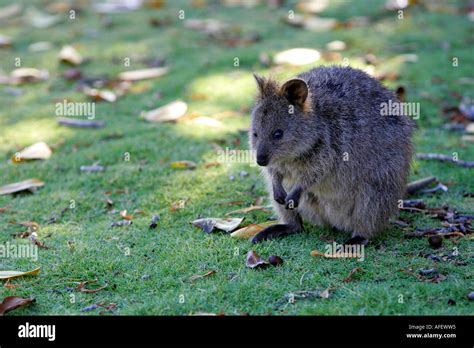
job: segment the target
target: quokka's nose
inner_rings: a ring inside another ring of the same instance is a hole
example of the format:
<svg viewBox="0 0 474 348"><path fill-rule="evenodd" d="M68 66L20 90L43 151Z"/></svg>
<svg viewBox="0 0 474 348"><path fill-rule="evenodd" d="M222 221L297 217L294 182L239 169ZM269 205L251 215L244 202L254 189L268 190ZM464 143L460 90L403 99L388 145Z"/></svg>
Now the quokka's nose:
<svg viewBox="0 0 474 348"><path fill-rule="evenodd" d="M268 165L269 160L269 156L267 155L257 155L257 164L261 166L265 166Z"/></svg>

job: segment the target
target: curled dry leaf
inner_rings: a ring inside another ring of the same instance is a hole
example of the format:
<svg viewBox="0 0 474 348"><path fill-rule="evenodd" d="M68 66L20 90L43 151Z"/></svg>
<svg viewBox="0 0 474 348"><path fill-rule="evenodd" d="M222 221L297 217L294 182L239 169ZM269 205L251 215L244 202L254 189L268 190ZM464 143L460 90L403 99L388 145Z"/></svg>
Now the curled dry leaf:
<svg viewBox="0 0 474 348"><path fill-rule="evenodd" d="M29 298L29 299L16 296L9 296L4 298L4 299L0 305L0 315L2 315L6 314L6 313L18 308L29 304L35 301L34 299Z"/></svg>
<svg viewBox="0 0 474 348"><path fill-rule="evenodd" d="M170 163L170 167L174 169L194 169L198 166L197 165L195 162L187 160L183 160L179 161L175 161Z"/></svg>
<svg viewBox="0 0 474 348"><path fill-rule="evenodd" d="M255 251L251 250L247 253L246 260L246 266L253 269L260 268L264 268L268 266L269 264L268 262L263 260Z"/></svg>
<svg viewBox="0 0 474 348"><path fill-rule="evenodd" d="M0 187L0 195L15 193L23 191L28 190L32 192L36 190L36 189L45 185L45 183L38 179L32 178L34 179L30 179L15 183L6 185Z"/></svg>
<svg viewBox="0 0 474 348"><path fill-rule="evenodd" d="M362 268L361 267L357 267L353 269L349 272L348 276L343 279L343 283L344 282L346 283L351 281L354 279L352 279L355 273L359 272Z"/></svg>
<svg viewBox="0 0 474 348"><path fill-rule="evenodd" d="M77 285L76 289L77 289L82 292L87 293L95 293L106 288L107 286L107 284L104 285L94 289L88 289L84 287L88 284L89 284L97 282L97 280L93 280L91 281L87 281L81 282Z"/></svg>
<svg viewBox="0 0 474 348"><path fill-rule="evenodd" d="M231 237L237 238L240 239L246 239L250 238L254 236L267 227L279 223L276 221L269 221L264 223L256 224L251 224L240 229L232 233L231 232Z"/></svg>
<svg viewBox="0 0 474 348"><path fill-rule="evenodd" d="M73 46L67 45L60 50L59 57L60 61L71 65L79 65L83 62L83 58L82 57L79 53Z"/></svg>
<svg viewBox="0 0 474 348"><path fill-rule="evenodd" d="M38 239L38 236L36 232L32 232L28 237L29 240L35 245L41 248L48 249L49 249L43 242Z"/></svg>
<svg viewBox="0 0 474 348"><path fill-rule="evenodd" d="M195 226L201 228L204 232L209 233L213 231L214 229L218 229L226 232L230 232L236 229L245 218L223 218L225 219L217 218L202 218L190 222Z"/></svg>
<svg viewBox="0 0 474 348"><path fill-rule="evenodd" d="M29 271L25 272L19 271L0 271L0 279L4 280L6 279L10 279L23 276L30 275L37 275L40 271L40 267L39 267Z"/></svg>
<svg viewBox="0 0 474 348"><path fill-rule="evenodd" d="M46 159L50 158L52 152L49 146L44 142L38 142L28 147L17 153L11 158L14 163L19 163L23 161L29 160Z"/></svg>
<svg viewBox="0 0 474 348"><path fill-rule="evenodd" d="M149 111L141 113L140 117L145 120L149 122L172 122L177 120L186 114L188 108L186 103L180 100L175 101L170 103L156 109Z"/></svg>
<svg viewBox="0 0 474 348"><path fill-rule="evenodd" d="M169 67L158 67L154 68L146 69L131 71L123 72L119 74L119 78L120 80L131 81L136 81L155 78L160 77L164 75L169 71Z"/></svg>

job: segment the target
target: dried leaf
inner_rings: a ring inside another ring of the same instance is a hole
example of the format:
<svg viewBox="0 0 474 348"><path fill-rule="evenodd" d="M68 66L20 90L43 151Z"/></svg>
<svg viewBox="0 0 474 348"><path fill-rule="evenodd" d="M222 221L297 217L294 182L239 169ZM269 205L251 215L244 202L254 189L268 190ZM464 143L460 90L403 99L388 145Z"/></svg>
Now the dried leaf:
<svg viewBox="0 0 474 348"><path fill-rule="evenodd" d="M232 233L231 234L230 236L235 238L242 239L246 239L250 238L254 236L267 227L279 223L276 221L269 221L264 223L256 224L251 224L240 229Z"/></svg>
<svg viewBox="0 0 474 348"><path fill-rule="evenodd" d="M45 183L38 179L32 178L34 179L30 179L15 183L6 185L0 187L0 195L15 193L27 190L32 191L33 191L39 187L41 187L45 185Z"/></svg>
<svg viewBox="0 0 474 348"><path fill-rule="evenodd" d="M159 108L146 112L142 112L140 117L145 120L149 122L171 122L177 120L186 114L187 110L187 104L181 100L177 100L173 102Z"/></svg>
<svg viewBox="0 0 474 348"><path fill-rule="evenodd" d="M262 268L268 267L269 263L263 260L255 251L251 250L247 253L246 260L246 267L253 269Z"/></svg>
<svg viewBox="0 0 474 348"><path fill-rule="evenodd" d="M101 90L94 88L84 87L83 92L94 101L104 101L112 103L116 101L117 97L115 93L109 90Z"/></svg>
<svg viewBox="0 0 474 348"><path fill-rule="evenodd" d="M0 303L0 315L3 315L11 311L34 302L34 299L29 299L23 298L16 296L8 296L3 299L2 303Z"/></svg>
<svg viewBox="0 0 474 348"><path fill-rule="evenodd" d="M133 219L133 215L127 215L127 210L121 210L120 213L119 213L121 217L125 220L131 220Z"/></svg>
<svg viewBox="0 0 474 348"><path fill-rule="evenodd" d="M170 210L171 211L173 212L178 210L179 209L184 209L185 206L188 200L189 199L182 199L171 203Z"/></svg>
<svg viewBox="0 0 474 348"><path fill-rule="evenodd" d="M71 65L79 65L83 62L83 58L82 57L79 53L73 46L67 45L60 50L59 57L60 61Z"/></svg>
<svg viewBox="0 0 474 348"><path fill-rule="evenodd" d="M208 277L216 273L216 271L214 270L212 270L202 275L194 275L190 277L190 281L194 281L198 279Z"/></svg>
<svg viewBox="0 0 474 348"><path fill-rule="evenodd" d="M107 284L104 285L94 289L89 289L85 288L85 285L97 282L97 280L93 280L91 281L87 281L81 282L77 285L76 289L80 290L81 292L88 293L95 293L106 288L107 286Z"/></svg>
<svg viewBox="0 0 474 348"><path fill-rule="evenodd" d="M47 70L41 70L34 68L30 68L24 67L26 68L20 68L13 70L10 74L8 82L15 85L19 84L36 82L43 81L47 80L49 78L49 74Z"/></svg>
<svg viewBox="0 0 474 348"><path fill-rule="evenodd" d="M155 67L157 68L144 69L140 70L130 71L120 73L118 78L121 80L130 81L136 81L155 78L160 77L164 75L169 71L169 67Z"/></svg>
<svg viewBox="0 0 474 348"><path fill-rule="evenodd" d="M353 280L352 277L353 277L355 273L359 272L362 268L361 267L357 267L353 269L349 272L348 276L343 279L343 283L344 282L346 283L351 281Z"/></svg>
<svg viewBox="0 0 474 348"><path fill-rule="evenodd" d="M194 226L198 227L204 230L204 232L208 233L212 232L215 228L226 232L230 232L236 229L245 218L227 218L223 219L217 218L201 218L191 222Z"/></svg>
<svg viewBox="0 0 474 348"><path fill-rule="evenodd" d="M47 159L51 156L52 152L48 145L44 142L38 142L28 147L17 153L11 158L14 163L19 163L26 160Z"/></svg>
<svg viewBox="0 0 474 348"><path fill-rule="evenodd" d="M6 279L10 279L27 275L37 275L40 271L40 267L39 267L29 271L25 272L17 271L0 271L0 279L4 280Z"/></svg>
<svg viewBox="0 0 474 348"><path fill-rule="evenodd" d="M314 63L320 59L320 54L317 50L304 48L295 48L293 49L287 50L277 53L273 58L274 63L278 65L282 65L286 64L295 66L299 66Z"/></svg>
<svg viewBox="0 0 474 348"><path fill-rule="evenodd" d="M179 161L175 161L170 163L170 167L174 169L194 169L198 166L197 165L195 162L186 160L183 160Z"/></svg>

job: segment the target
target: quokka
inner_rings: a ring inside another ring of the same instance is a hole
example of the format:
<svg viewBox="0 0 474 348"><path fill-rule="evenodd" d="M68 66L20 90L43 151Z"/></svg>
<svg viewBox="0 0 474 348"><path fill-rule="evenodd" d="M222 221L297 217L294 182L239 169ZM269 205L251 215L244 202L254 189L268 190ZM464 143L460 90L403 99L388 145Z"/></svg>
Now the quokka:
<svg viewBox="0 0 474 348"><path fill-rule="evenodd" d="M362 71L348 67L331 66L316 68L303 73L281 85L275 81L254 75L258 86L258 95L252 112L249 139L252 150L256 151L257 163L262 167L268 190L280 223L266 228L253 238L253 243L302 231L304 220L317 225L329 226L353 234L348 244L365 244L368 239L384 229L398 211L398 201L404 197L413 149L411 139L415 123L407 115L385 116L380 111L383 104L399 102L394 93L382 86L379 82Z"/></svg>

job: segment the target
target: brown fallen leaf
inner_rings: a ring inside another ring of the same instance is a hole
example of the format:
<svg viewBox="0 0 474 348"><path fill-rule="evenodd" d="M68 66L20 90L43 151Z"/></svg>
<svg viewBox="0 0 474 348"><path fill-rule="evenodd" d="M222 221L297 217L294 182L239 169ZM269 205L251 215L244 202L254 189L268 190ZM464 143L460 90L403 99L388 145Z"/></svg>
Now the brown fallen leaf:
<svg viewBox="0 0 474 348"><path fill-rule="evenodd" d="M130 71L120 73L118 77L120 80L131 81L136 81L155 78L160 77L164 75L169 71L169 67L155 67L157 68L144 69L140 70Z"/></svg>
<svg viewBox="0 0 474 348"><path fill-rule="evenodd" d="M262 211L269 213L271 213L271 210L264 208L266 207L260 206L256 206L252 205L252 206L228 212L225 214L226 216L237 213L243 213L243 214L257 210Z"/></svg>
<svg viewBox="0 0 474 348"><path fill-rule="evenodd" d="M175 101L170 103L156 109L141 113L140 118L141 118L149 122L173 122L184 116L186 113L188 108L186 103L180 100Z"/></svg>
<svg viewBox="0 0 474 348"><path fill-rule="evenodd" d="M15 193L28 190L28 191L33 192L38 188L44 186L45 184L44 182L38 179L34 178L33 179L29 179L19 182L2 186L0 188L0 195Z"/></svg>
<svg viewBox="0 0 474 348"><path fill-rule="evenodd" d="M197 165L195 162L187 160L183 160L179 161L175 161L170 163L170 167L174 169L194 169L198 166Z"/></svg>
<svg viewBox="0 0 474 348"><path fill-rule="evenodd" d="M59 58L61 62L66 63L72 65L79 65L83 62L83 58L82 57L79 53L73 46L67 45L61 49L61 50L59 54Z"/></svg>
<svg viewBox="0 0 474 348"><path fill-rule="evenodd" d="M203 278L208 277L216 273L216 271L214 270L212 270L202 275L194 275L189 278L190 281L192 282L198 279L199 279Z"/></svg>
<svg viewBox="0 0 474 348"><path fill-rule="evenodd" d="M18 308L29 304L35 301L34 299L30 298L28 299L16 296L8 296L3 299L2 303L0 303L0 315L3 315L9 312Z"/></svg>
<svg viewBox="0 0 474 348"><path fill-rule="evenodd" d="M248 239L254 236L267 227L278 223L278 221L268 221L263 223L257 224L251 224L231 233L230 237L241 239Z"/></svg>
<svg viewBox="0 0 474 348"><path fill-rule="evenodd" d="M127 215L127 210L121 210L120 212L120 216L125 220L131 220L133 219L133 215Z"/></svg>
<svg viewBox="0 0 474 348"><path fill-rule="evenodd" d="M81 282L77 285L76 289L77 289L82 292L87 293L95 293L106 288L107 286L107 284L104 285L94 289L88 289L84 287L88 284L89 284L97 282L97 280L93 280L91 281L87 281Z"/></svg>
<svg viewBox="0 0 474 348"><path fill-rule="evenodd" d="M359 272L362 268L360 267L356 267L350 271L347 277L344 278L343 281L344 282L346 283L351 281L353 280L352 277L353 277L355 273Z"/></svg>
<svg viewBox="0 0 474 348"><path fill-rule="evenodd" d="M219 166L221 165L221 162L220 162L214 161L216 162L208 162L204 164L205 169L206 168L209 168Z"/></svg>
<svg viewBox="0 0 474 348"><path fill-rule="evenodd" d="M32 232L28 237L29 240L35 245L41 248L48 249L49 249L43 242L38 239L38 236L36 232Z"/></svg>
<svg viewBox="0 0 474 348"><path fill-rule="evenodd" d="M14 163L19 163L28 160L46 159L50 158L52 152L49 146L44 142L38 142L18 152L11 158Z"/></svg>
<svg viewBox="0 0 474 348"><path fill-rule="evenodd" d="M10 283L10 279L7 279L7 280L4 285L4 287L8 289L12 289L17 288L21 286L20 284L12 284Z"/></svg>
<svg viewBox="0 0 474 348"><path fill-rule="evenodd" d="M25 272L19 271L0 271L0 279L4 280L7 279L11 279L23 276L30 275L37 275L40 271L40 267L39 267L29 271Z"/></svg>
<svg viewBox="0 0 474 348"><path fill-rule="evenodd" d="M247 253L246 260L246 267L253 269L264 268L270 265L267 261L263 260L255 251L251 250Z"/></svg>
<svg viewBox="0 0 474 348"><path fill-rule="evenodd" d="M231 232L237 228L244 219L245 218L223 218L225 219L217 218L202 218L190 222L195 226L200 228L207 233L211 233L214 229L218 229L227 232Z"/></svg>

